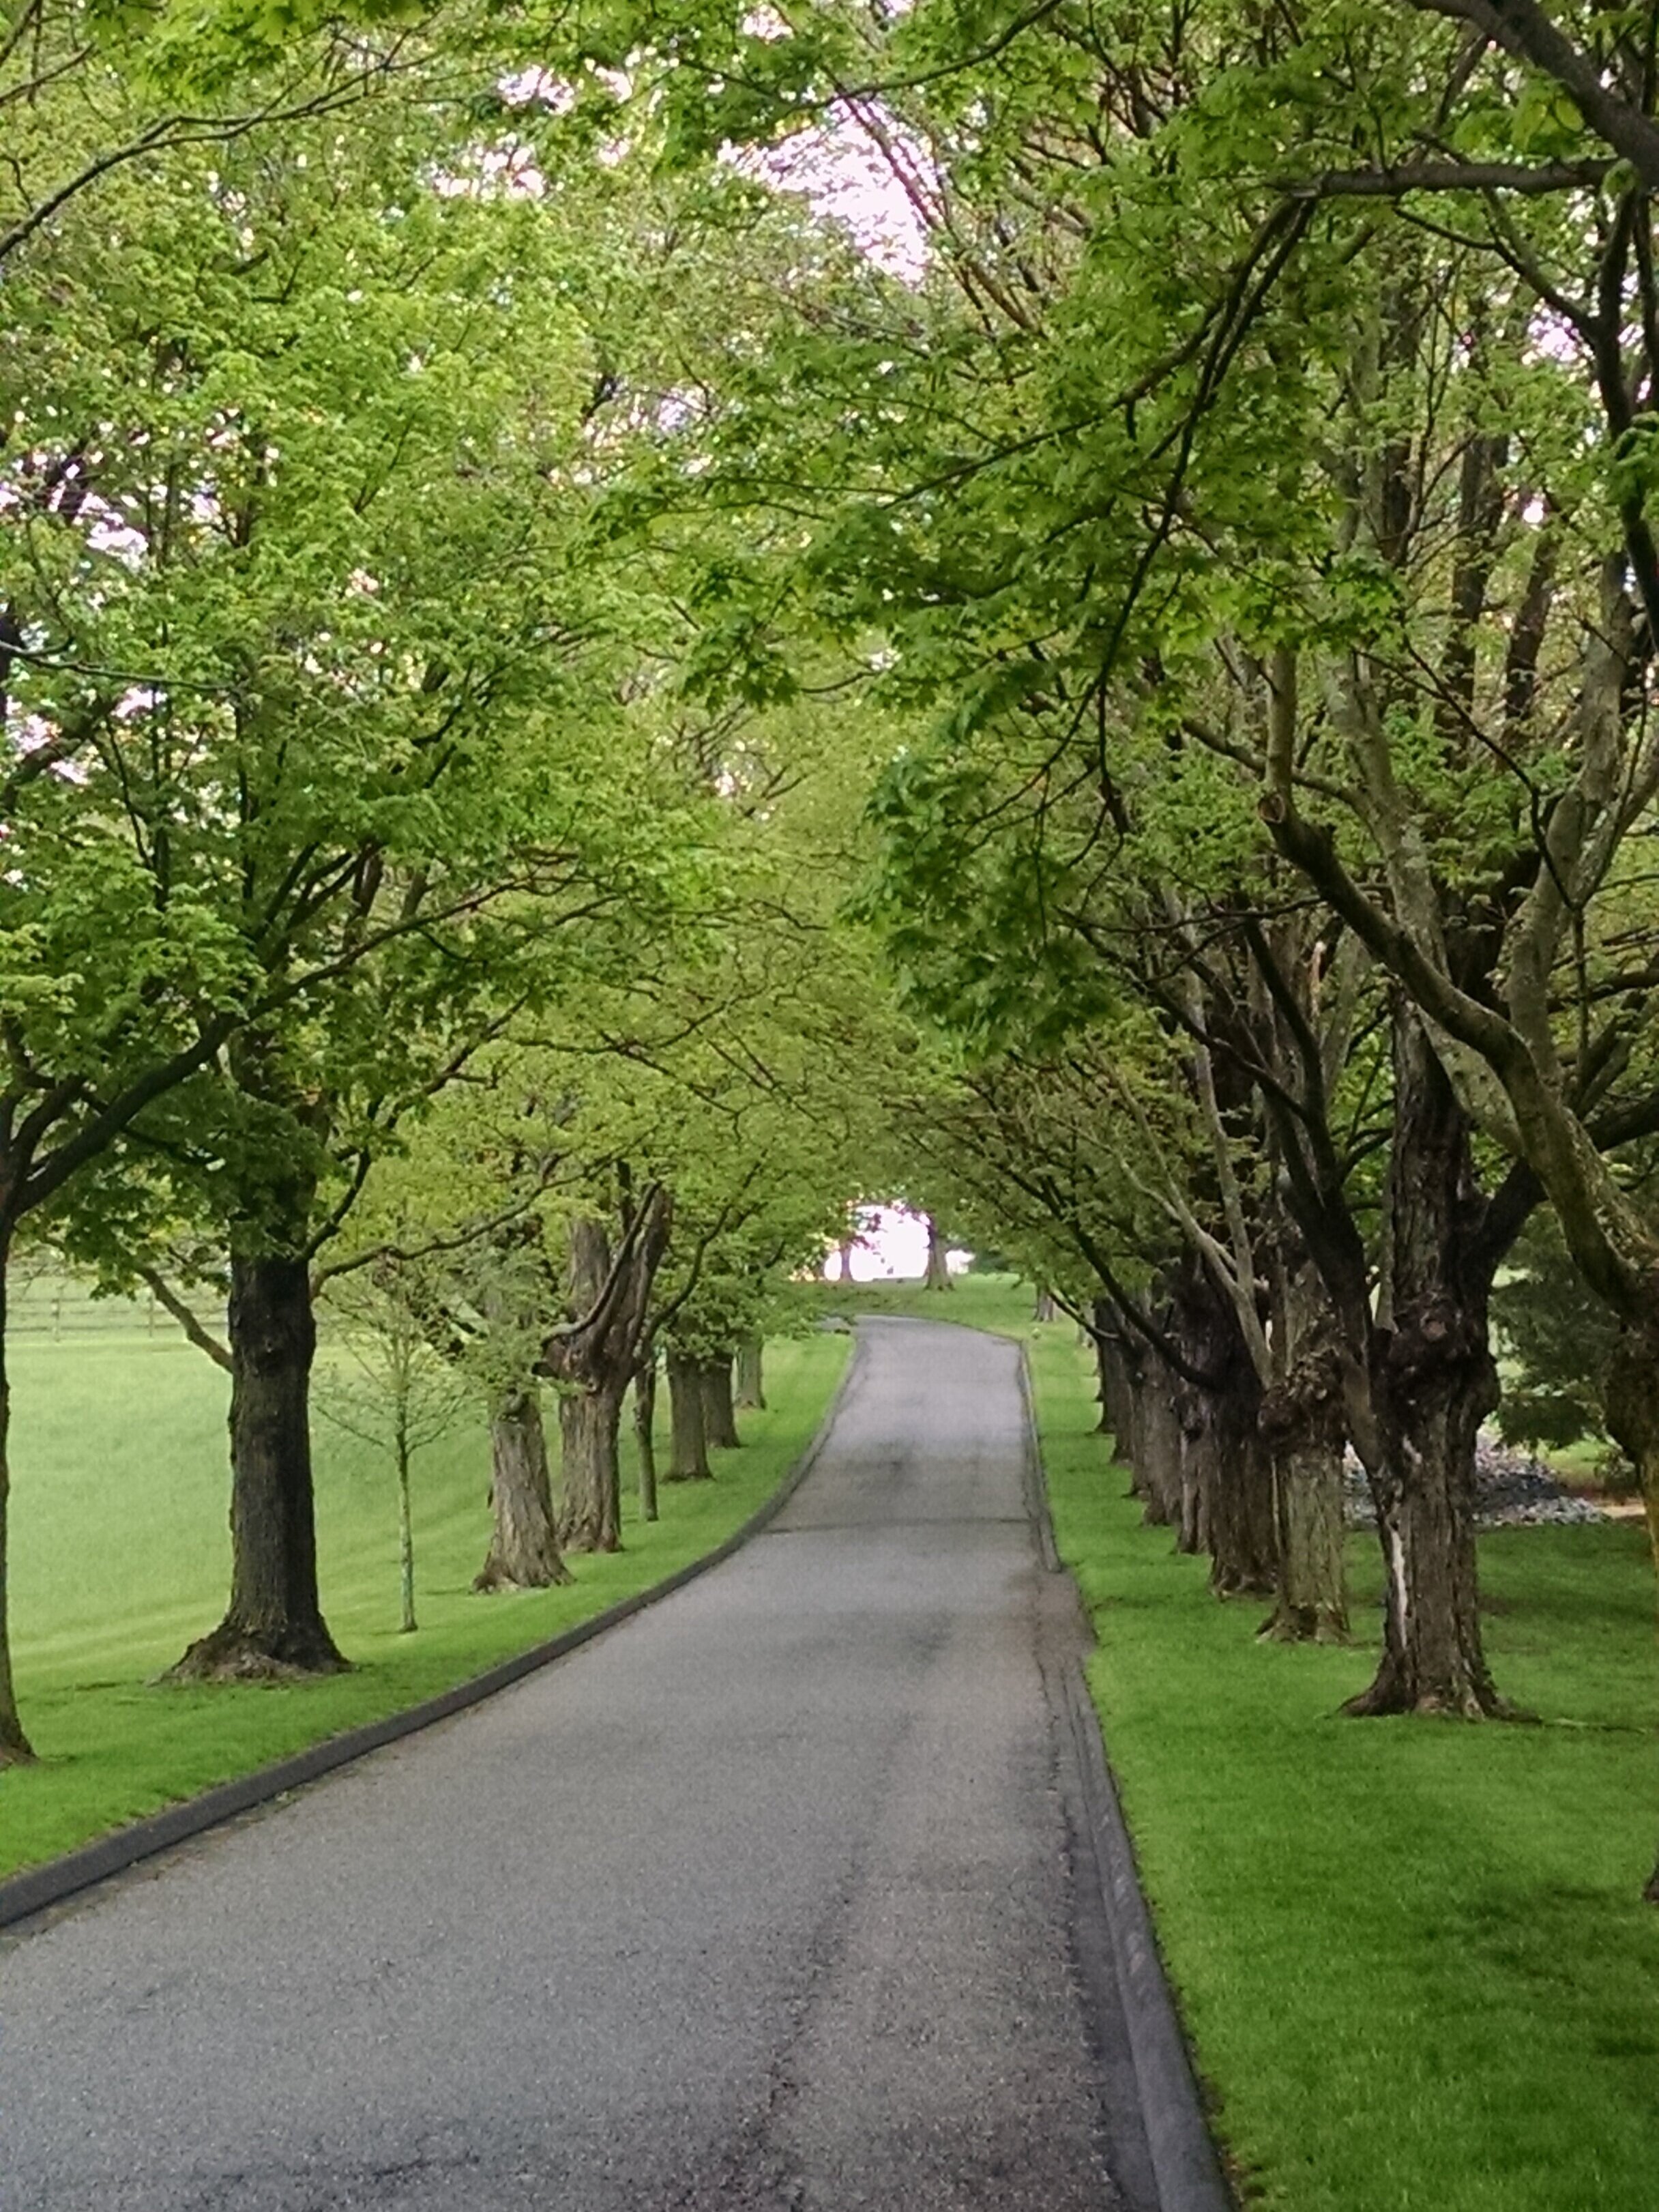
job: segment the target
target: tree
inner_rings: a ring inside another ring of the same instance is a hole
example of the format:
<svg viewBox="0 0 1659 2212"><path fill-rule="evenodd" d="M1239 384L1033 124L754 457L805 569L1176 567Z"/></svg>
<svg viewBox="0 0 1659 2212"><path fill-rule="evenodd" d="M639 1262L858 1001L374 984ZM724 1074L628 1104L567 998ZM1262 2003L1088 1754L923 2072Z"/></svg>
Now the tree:
<svg viewBox="0 0 1659 2212"><path fill-rule="evenodd" d="M367 1444L392 1462L397 1490L399 1547L399 1632L416 1632L415 1551L410 1477L414 1455L441 1438L459 1422L467 1404L453 1374L434 1351L426 1329L392 1281L346 1278L336 1284L329 1301L341 1323L342 1346L351 1369L326 1375L317 1403L326 1422Z"/></svg>

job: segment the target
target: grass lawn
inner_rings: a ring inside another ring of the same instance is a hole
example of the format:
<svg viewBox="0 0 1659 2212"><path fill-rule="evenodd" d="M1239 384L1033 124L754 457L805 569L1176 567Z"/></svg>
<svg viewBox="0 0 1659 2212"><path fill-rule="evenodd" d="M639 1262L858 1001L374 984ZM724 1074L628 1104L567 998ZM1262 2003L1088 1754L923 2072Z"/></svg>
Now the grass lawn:
<svg viewBox="0 0 1659 2212"><path fill-rule="evenodd" d="M326 1618L355 1671L304 1686L158 1687L151 1680L222 1613L229 1577L224 1376L180 1338L133 1329L79 1339L26 1339L13 1346L11 1592L17 1691L40 1764L0 1775L0 1875L58 1854L104 1831L349 1727L409 1705L589 1616L714 1547L764 1500L808 1444L845 1364L849 1339L824 1333L768 1346L766 1413L740 1415L744 1447L715 1455L714 1483L662 1486L660 1521L643 1524L634 1510L631 1425L624 1422L624 1549L616 1556L573 1559L574 1588L477 1597L469 1588L488 1546L488 1441L481 1427L448 1436L416 1460L413 1480L419 1632L398 1635L396 1501L391 1468L363 1444L316 1424L321 1590Z"/></svg>
<svg viewBox="0 0 1659 2212"><path fill-rule="evenodd" d="M1002 1330L1028 1342L1059 1547L1079 1581L1100 1640L1088 1669L1164 1952L1243 2202L1277 2212L1651 2212L1659 2203L1659 1912L1638 1901L1659 1829L1659 1685L1652 1577L1641 1525L1498 1530L1480 1540L1488 1650L1501 1688L1542 1717L1537 1727L1336 1718L1336 1706L1370 1676L1381 1584L1374 1538L1351 1540L1356 1647L1336 1651L1257 1645L1260 1603L1218 1604L1208 1595L1203 1562L1175 1555L1166 1530L1146 1528L1095 1423L1092 1364L1069 1323L1033 1328L1030 1290L997 1278L967 1278L945 1295L902 1285L854 1291L847 1309L908 1312Z"/></svg>
<svg viewBox="0 0 1659 2212"><path fill-rule="evenodd" d="M1339 1652L1256 1645L1259 1604L1219 1605L1207 1595L1202 1563L1173 1554L1166 1531L1146 1528L1093 1425L1092 1376L1068 1329L1042 1328L1031 1354L1059 1548L1081 1584L1101 1641L1088 1669L1165 1954L1245 2202L1296 2212L1650 2212L1659 2201L1659 1912L1638 1901L1659 1826L1659 1689L1651 1571L1640 1527L1516 1528L1480 1539L1488 1650L1500 1687L1543 1718L1539 1728L1336 1718L1335 1708L1372 1670L1380 1582L1374 1539L1353 1539L1350 1555L1361 1643Z"/></svg>

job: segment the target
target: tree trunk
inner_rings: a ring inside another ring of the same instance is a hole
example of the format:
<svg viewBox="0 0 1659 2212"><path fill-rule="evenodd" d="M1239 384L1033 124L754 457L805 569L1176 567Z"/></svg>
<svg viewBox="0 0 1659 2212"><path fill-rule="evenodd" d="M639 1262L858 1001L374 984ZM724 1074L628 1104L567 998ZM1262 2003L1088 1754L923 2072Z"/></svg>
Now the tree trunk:
<svg viewBox="0 0 1659 2212"><path fill-rule="evenodd" d="M1182 1358L1195 1373L1212 1379L1204 1386L1188 1384L1182 1390L1187 1443L1183 1458L1182 1549L1204 1547L1210 1553L1210 1585L1218 1597L1271 1595L1278 1584L1278 1550L1269 1461L1258 1427L1262 1389L1233 1304L1196 1257L1184 1261L1176 1278L1173 1324Z"/></svg>
<svg viewBox="0 0 1659 2212"><path fill-rule="evenodd" d="M7 1251L0 1244L0 1768L30 1761L35 1756L21 1724L15 1698L10 1655L8 1595L8 1515L9 1488L9 1404L6 1331Z"/></svg>
<svg viewBox="0 0 1659 2212"><path fill-rule="evenodd" d="M745 1334L739 1341L737 1356L735 1404L738 1409L764 1410L766 1406L763 1382L763 1338L757 1331Z"/></svg>
<svg viewBox="0 0 1659 2212"><path fill-rule="evenodd" d="M843 1237L838 1243L837 1250L839 1257L839 1280L845 1284L850 1284L853 1279L852 1264L854 1240L850 1237Z"/></svg>
<svg viewBox="0 0 1659 2212"><path fill-rule="evenodd" d="M708 1462L705 1419L705 1397L698 1364L688 1357L671 1352L666 1362L671 1408L671 1464L666 1480L672 1482L709 1479L712 1473Z"/></svg>
<svg viewBox="0 0 1659 2212"><path fill-rule="evenodd" d="M400 1634L416 1632L414 1551L410 1476L410 1455L406 1438L400 1435L397 1445L397 1472L399 1523L400 1595Z"/></svg>
<svg viewBox="0 0 1659 2212"><path fill-rule="evenodd" d="M736 1424L733 1393L733 1364L731 1355L724 1355L702 1363L702 1381L704 1400L704 1431L709 1448L738 1449L741 1442Z"/></svg>
<svg viewBox="0 0 1659 2212"><path fill-rule="evenodd" d="M1277 1374L1262 1402L1259 1423L1272 1460L1274 1509L1279 1534L1279 1584L1274 1611L1261 1631L1265 1638L1286 1642L1346 1643L1348 1639L1345 1559L1343 1457L1346 1435L1334 1316L1310 1267L1299 1258L1293 1266L1277 1270L1274 1290L1273 1346Z"/></svg>
<svg viewBox="0 0 1659 2212"><path fill-rule="evenodd" d="M1033 1318L1036 1323L1048 1323L1058 1319L1059 1309L1053 1293L1046 1285L1039 1285L1036 1291Z"/></svg>
<svg viewBox="0 0 1659 2212"><path fill-rule="evenodd" d="M635 1376L634 1421L639 1468L639 1493L641 1518L647 1522L657 1521L659 1515L654 1422L656 1399L657 1363L654 1351L637 1366Z"/></svg>
<svg viewBox="0 0 1659 2212"><path fill-rule="evenodd" d="M1656 1573L1659 1573L1659 1322L1650 1332L1623 1327L1603 1383L1603 1407L1609 1433L1634 1466L1640 1485ZM1643 1892L1645 1901L1659 1904L1659 1864L1658 1861Z"/></svg>
<svg viewBox="0 0 1659 2212"><path fill-rule="evenodd" d="M1149 1354L1145 1363L1143 1379L1136 1392L1135 1472L1145 1498L1144 1519L1148 1524L1174 1526L1181 1549L1191 1547L1180 1542L1182 1526L1182 1433L1177 1409L1175 1381L1161 1360Z"/></svg>
<svg viewBox="0 0 1659 2212"><path fill-rule="evenodd" d="M952 1287L946 1255L946 1247L932 1215L926 1216L927 1243L924 1288L928 1291L950 1291Z"/></svg>
<svg viewBox="0 0 1659 2212"><path fill-rule="evenodd" d="M574 1389L561 1395L559 1407L562 1447L562 1501L559 1524L559 1539L567 1551L611 1553L621 1549L618 1438L622 1401L615 1389Z"/></svg>
<svg viewBox="0 0 1659 2212"><path fill-rule="evenodd" d="M273 1679L339 1671L346 1666L323 1620L319 1594L307 1396L316 1338L307 1263L287 1255L232 1255L228 1316L232 1373L231 1411L233 1577L228 1611L217 1627L190 1647L171 1673L180 1680Z"/></svg>
<svg viewBox="0 0 1659 2212"><path fill-rule="evenodd" d="M488 1557L472 1587L477 1592L568 1584L573 1578L559 1554L539 1390L528 1381L502 1400L491 1422L493 1534Z"/></svg>
<svg viewBox="0 0 1659 2212"><path fill-rule="evenodd" d="M1434 1711L1475 1717L1504 1711L1486 1664L1479 1614L1474 1512L1474 1461L1480 1422L1498 1402L1498 1375L1488 1346L1488 1298L1502 1248L1480 1234L1486 1206L1474 1176L1468 1121L1458 1107L1419 1017L1401 1004L1395 1017L1395 1134L1389 1178L1390 1247L1386 1319L1372 1328L1368 1360L1372 1436L1356 1434L1371 1483L1385 1568L1384 1655L1375 1681L1344 1710L1358 1715Z"/></svg>

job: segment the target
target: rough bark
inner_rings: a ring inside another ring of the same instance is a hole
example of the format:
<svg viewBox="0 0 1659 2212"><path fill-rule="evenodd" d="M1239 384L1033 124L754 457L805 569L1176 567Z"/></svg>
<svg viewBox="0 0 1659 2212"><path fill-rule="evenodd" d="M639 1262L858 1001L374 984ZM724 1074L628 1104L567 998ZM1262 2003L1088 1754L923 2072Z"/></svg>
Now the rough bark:
<svg viewBox="0 0 1659 2212"><path fill-rule="evenodd" d="M562 1456L559 1540L568 1550L608 1553L621 1548L618 1437L622 1393L616 1389L572 1389L558 1401Z"/></svg>
<svg viewBox="0 0 1659 2212"><path fill-rule="evenodd" d="M1271 1641L1345 1643L1349 1636L1346 1583L1343 1462L1346 1432L1334 1321L1310 1267L1300 1256L1275 1270L1273 1345L1276 1372L1262 1401L1259 1424L1271 1458L1279 1547L1279 1583L1274 1609L1261 1632Z"/></svg>
<svg viewBox="0 0 1659 2212"><path fill-rule="evenodd" d="M1177 1384L1162 1361L1150 1355L1145 1362L1142 1377L1134 1391L1135 1415L1133 1425L1136 1480L1145 1501L1144 1520L1149 1524L1174 1526L1180 1548L1192 1548L1184 1540L1183 1521L1182 1432L1176 1400Z"/></svg>
<svg viewBox="0 0 1659 2212"><path fill-rule="evenodd" d="M539 1389L528 1377L501 1401L491 1421L493 1529L489 1554L472 1586L476 1591L547 1587L567 1583L573 1579L561 1556L556 1534Z"/></svg>
<svg viewBox="0 0 1659 2212"><path fill-rule="evenodd" d="M634 1385L634 1423L639 1470L639 1493L641 1518L649 1523L659 1518L658 1478L654 1425L656 1403L657 1360L654 1348L636 1366Z"/></svg>
<svg viewBox="0 0 1659 2212"><path fill-rule="evenodd" d="M276 1679L340 1671L345 1665L322 1618L318 1584L308 1391L316 1342L308 1266L301 1256L263 1252L232 1254L228 1319L232 1371L231 1412L233 1579L228 1608L219 1626L189 1648L172 1672L178 1680Z"/></svg>
<svg viewBox="0 0 1659 2212"><path fill-rule="evenodd" d="M1485 1659L1479 1613L1474 1514L1474 1459L1480 1423L1498 1403L1498 1382L1487 1339L1491 1281L1507 1244L1490 1236L1486 1201L1475 1180L1468 1120L1457 1103L1417 1014L1401 1004L1395 1018L1395 1133L1389 1180L1389 1273L1385 1315L1370 1331L1367 1363L1369 1434L1354 1431L1372 1486L1385 1571L1384 1654L1375 1681L1346 1709L1358 1715L1432 1711L1475 1717L1504 1712Z"/></svg>
<svg viewBox="0 0 1659 2212"><path fill-rule="evenodd" d="M31 1761L34 1754L21 1723L16 1703L10 1657L8 1593L8 1516L9 1489L9 1377L6 1364L6 1252L0 1247L0 1768Z"/></svg>
<svg viewBox="0 0 1659 2212"><path fill-rule="evenodd" d="M952 1284L948 1265L946 1245L933 1217L929 1214L926 1218L927 1242L924 1288L928 1291L951 1291Z"/></svg>
<svg viewBox="0 0 1659 2212"><path fill-rule="evenodd" d="M1659 1576L1659 1325L1649 1332L1628 1325L1622 1329L1603 1384L1603 1405L1609 1433L1634 1465L1640 1484L1656 1574ZM1659 1863L1658 1859L1642 1893L1647 1902L1659 1904Z"/></svg>
<svg viewBox="0 0 1659 2212"><path fill-rule="evenodd" d="M705 1397L698 1363L686 1355L671 1352L666 1362L671 1413L671 1461L666 1480L672 1482L711 1479L705 1423Z"/></svg>
<svg viewBox="0 0 1659 2212"><path fill-rule="evenodd" d="M736 1424L733 1387L733 1364L732 1355L720 1355L702 1363L702 1381L704 1401L704 1430L709 1448L738 1449L741 1442Z"/></svg>
<svg viewBox="0 0 1659 2212"><path fill-rule="evenodd" d="M628 1176L621 1176L617 1240L614 1247L606 1224L589 1216L572 1222L568 1288L568 1322L548 1337L539 1365L565 1386L560 1406L564 1476L559 1533L562 1544L569 1550L614 1551L621 1547L619 1434L623 1401L647 1334L647 1316L653 1285L668 1241L672 1211L666 1190L654 1184L637 1198Z"/></svg>
<svg viewBox="0 0 1659 2212"><path fill-rule="evenodd" d="M739 1410L764 1410L766 1406L763 1381L763 1339L759 1332L751 1332L739 1340L737 1355L735 1406Z"/></svg>

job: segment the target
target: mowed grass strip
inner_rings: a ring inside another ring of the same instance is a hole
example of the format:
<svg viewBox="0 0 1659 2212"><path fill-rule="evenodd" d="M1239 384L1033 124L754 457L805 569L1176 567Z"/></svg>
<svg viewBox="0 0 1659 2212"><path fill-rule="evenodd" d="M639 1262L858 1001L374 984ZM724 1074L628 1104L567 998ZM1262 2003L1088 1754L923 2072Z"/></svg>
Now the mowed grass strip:
<svg viewBox="0 0 1659 2212"><path fill-rule="evenodd" d="M0 1874L52 1857L104 1832L349 1728L410 1705L586 1619L713 1550L769 1497L811 1441L847 1360L851 1340L830 1333L772 1341L766 1350L767 1411L739 1414L742 1449L713 1454L714 1482L661 1486L659 1522L638 1519L630 1424L624 1422L623 1552L572 1559L574 1587L477 1596L469 1588L488 1545L489 1449L481 1421L455 1431L416 1458L413 1476L418 1632L399 1635L396 1489L388 1462L319 1420L315 1437L321 1587L326 1618L355 1671L314 1684L179 1688L153 1679L222 1613L228 1586L227 1379L193 1346L138 1330L81 1340L25 1342L13 1348L12 1607L19 1698L40 1763L0 1774ZM662 1462L666 1467L666 1391L658 1405ZM556 1414L550 1391L544 1409L556 1464Z"/></svg>
<svg viewBox="0 0 1659 2212"><path fill-rule="evenodd" d="M1538 1727L1340 1719L1335 1710L1372 1672L1380 1583L1374 1539L1352 1540L1357 1646L1336 1651L1257 1645L1260 1604L1220 1605L1207 1594L1203 1562L1175 1555L1167 1530L1146 1528L1095 1422L1091 1366L1068 1326L1029 1330L1043 1453L1060 1550L1080 1583L1100 1641L1087 1668L1168 1964L1244 2201L1290 2212L1650 2212L1659 2203L1659 1912L1638 1901L1659 1825L1659 1690L1651 1572L1640 1527L1514 1528L1480 1540L1488 1651L1501 1688L1540 1717Z"/></svg>

